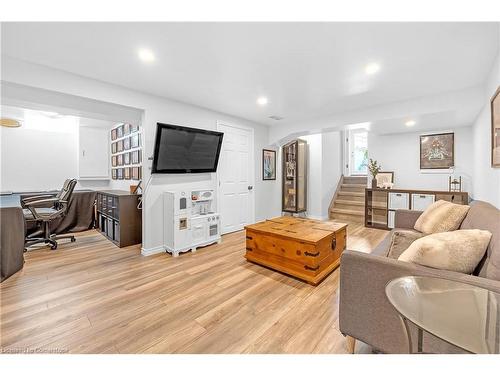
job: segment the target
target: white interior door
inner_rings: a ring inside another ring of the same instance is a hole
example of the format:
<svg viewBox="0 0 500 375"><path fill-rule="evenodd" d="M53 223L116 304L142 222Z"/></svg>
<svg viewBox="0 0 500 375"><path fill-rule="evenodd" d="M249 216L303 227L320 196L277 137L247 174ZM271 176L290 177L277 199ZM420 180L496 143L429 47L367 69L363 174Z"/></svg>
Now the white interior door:
<svg viewBox="0 0 500 375"><path fill-rule="evenodd" d="M234 126L222 123L218 123L218 130L224 133L222 148L220 156L218 172L218 206L221 219L221 233L225 234L243 229L245 225L250 224L254 222L254 171L253 148L253 129Z"/></svg>

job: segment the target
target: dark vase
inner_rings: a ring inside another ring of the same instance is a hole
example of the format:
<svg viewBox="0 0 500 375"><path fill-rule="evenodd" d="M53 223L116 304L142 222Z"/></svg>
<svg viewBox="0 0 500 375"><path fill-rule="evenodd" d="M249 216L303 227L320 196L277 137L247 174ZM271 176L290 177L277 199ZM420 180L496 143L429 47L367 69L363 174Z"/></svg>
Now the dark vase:
<svg viewBox="0 0 500 375"><path fill-rule="evenodd" d="M372 189L378 188L377 187L377 182L376 178L373 178L372 181Z"/></svg>

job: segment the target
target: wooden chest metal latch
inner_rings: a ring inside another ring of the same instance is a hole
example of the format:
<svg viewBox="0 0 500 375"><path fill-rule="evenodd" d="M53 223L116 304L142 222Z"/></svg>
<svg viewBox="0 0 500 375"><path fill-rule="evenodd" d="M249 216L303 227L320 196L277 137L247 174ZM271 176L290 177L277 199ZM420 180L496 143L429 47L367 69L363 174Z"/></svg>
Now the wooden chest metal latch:
<svg viewBox="0 0 500 375"><path fill-rule="evenodd" d="M311 267L306 265L303 267L307 270L312 271L316 271L321 267L318 265L315 267Z"/></svg>

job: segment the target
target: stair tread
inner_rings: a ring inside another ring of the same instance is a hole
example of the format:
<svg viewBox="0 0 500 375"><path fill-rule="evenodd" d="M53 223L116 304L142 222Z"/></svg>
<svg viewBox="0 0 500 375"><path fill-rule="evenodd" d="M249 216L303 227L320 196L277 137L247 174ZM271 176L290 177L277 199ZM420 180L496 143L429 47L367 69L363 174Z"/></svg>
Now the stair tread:
<svg viewBox="0 0 500 375"><path fill-rule="evenodd" d="M341 199L338 199L333 202L336 204L353 205L360 206L364 206L365 204L365 202L363 201L345 200Z"/></svg>
<svg viewBox="0 0 500 375"><path fill-rule="evenodd" d="M354 184L348 183L344 183L340 186L344 187L359 188L364 188L362 189L366 188L366 184Z"/></svg>
<svg viewBox="0 0 500 375"><path fill-rule="evenodd" d="M342 190L337 193L340 195L349 195L362 197L366 194L363 192L358 192L346 191L342 191Z"/></svg>
<svg viewBox="0 0 500 375"><path fill-rule="evenodd" d="M337 208L333 208L329 211L332 213L349 214L351 215L362 216L364 215L364 211L360 210L341 209Z"/></svg>

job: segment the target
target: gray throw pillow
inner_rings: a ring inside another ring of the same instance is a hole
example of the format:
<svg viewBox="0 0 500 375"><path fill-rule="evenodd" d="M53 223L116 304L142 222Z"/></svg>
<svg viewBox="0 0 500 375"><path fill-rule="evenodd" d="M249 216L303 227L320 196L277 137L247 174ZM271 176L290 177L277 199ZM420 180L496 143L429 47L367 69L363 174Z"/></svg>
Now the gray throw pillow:
<svg viewBox="0 0 500 375"><path fill-rule="evenodd" d="M402 230L398 229L393 231L391 239L391 242L387 256L388 257L394 259L398 259L401 254L416 240L424 236L424 234L413 230Z"/></svg>

